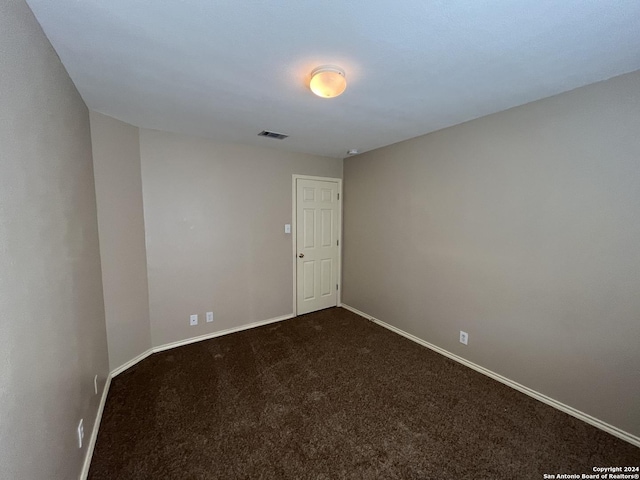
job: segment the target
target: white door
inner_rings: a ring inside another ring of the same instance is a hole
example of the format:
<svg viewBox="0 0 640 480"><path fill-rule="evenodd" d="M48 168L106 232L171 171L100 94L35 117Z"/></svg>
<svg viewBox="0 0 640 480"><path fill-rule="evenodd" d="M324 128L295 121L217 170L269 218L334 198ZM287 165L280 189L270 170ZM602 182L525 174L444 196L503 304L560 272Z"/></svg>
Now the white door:
<svg viewBox="0 0 640 480"><path fill-rule="evenodd" d="M338 221L339 217L338 182L313 180L297 178L296 183L296 237L297 249L296 284L297 314L307 313L337 305L338 267L339 250Z"/></svg>

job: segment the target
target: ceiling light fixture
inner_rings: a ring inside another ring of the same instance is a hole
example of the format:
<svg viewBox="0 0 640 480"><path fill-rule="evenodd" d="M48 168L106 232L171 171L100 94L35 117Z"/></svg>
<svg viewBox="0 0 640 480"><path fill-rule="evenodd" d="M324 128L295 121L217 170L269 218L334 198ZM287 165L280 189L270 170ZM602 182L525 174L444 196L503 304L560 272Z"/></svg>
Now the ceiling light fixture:
<svg viewBox="0 0 640 480"><path fill-rule="evenodd" d="M315 68L311 73L310 90L318 96L325 98L331 98L336 97L343 93L346 88L346 81L345 72L337 66L331 65L325 65Z"/></svg>

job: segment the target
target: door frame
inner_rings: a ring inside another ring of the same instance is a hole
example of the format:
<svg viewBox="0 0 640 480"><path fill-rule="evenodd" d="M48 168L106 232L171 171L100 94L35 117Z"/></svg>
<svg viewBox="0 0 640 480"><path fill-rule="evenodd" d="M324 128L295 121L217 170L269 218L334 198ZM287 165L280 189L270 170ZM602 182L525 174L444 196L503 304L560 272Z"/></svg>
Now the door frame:
<svg viewBox="0 0 640 480"><path fill-rule="evenodd" d="M292 174L292 222L291 224L293 264L293 315L298 316L297 303L297 209L297 180L300 179L322 181L333 182L337 183L338 189L338 227L337 238L339 242L337 265L337 279L338 285L336 301L337 300L336 306L341 306L341 292L342 286L341 263L343 245L342 236L342 212L343 214L342 202L343 198L342 191L342 178L336 178L315 176Z"/></svg>

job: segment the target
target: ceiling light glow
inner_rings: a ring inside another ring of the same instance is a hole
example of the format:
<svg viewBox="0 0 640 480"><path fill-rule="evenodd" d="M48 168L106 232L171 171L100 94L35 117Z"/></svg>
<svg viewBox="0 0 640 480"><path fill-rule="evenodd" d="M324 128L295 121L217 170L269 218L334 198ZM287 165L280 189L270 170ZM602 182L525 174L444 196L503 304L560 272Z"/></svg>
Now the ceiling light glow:
<svg viewBox="0 0 640 480"><path fill-rule="evenodd" d="M337 66L331 65L324 65L314 69L311 73L310 89L316 95L323 98L331 98L336 97L343 93L346 88L346 81L345 72Z"/></svg>

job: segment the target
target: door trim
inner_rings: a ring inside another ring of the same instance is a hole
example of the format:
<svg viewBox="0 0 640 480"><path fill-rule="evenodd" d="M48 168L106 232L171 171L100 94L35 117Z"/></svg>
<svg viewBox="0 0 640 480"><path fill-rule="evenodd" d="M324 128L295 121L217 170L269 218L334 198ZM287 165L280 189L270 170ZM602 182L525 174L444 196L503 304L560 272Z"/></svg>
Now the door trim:
<svg viewBox="0 0 640 480"><path fill-rule="evenodd" d="M302 175L292 174L292 221L291 225L292 245L292 256L293 260L292 264L293 278L293 301L292 303L294 316L298 316L297 301L297 207L297 180L299 179L334 182L337 183L339 199L338 202L338 231L337 236L339 243L337 266L337 271L338 285L336 301L337 301L337 306L341 306L341 292L342 286L341 263L343 245L342 234L342 215L343 211L342 204L343 197L342 190L342 178L337 178Z"/></svg>

